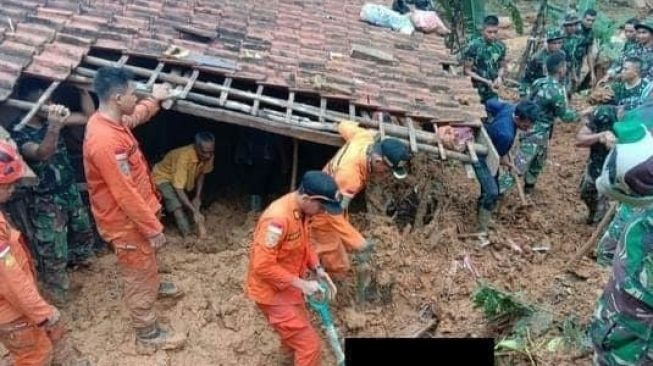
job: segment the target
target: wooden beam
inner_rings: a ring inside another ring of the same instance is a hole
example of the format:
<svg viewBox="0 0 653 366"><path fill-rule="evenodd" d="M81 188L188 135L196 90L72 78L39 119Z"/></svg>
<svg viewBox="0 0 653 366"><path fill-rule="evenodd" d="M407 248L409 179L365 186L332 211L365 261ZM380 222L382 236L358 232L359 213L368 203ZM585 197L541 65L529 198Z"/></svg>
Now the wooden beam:
<svg viewBox="0 0 653 366"><path fill-rule="evenodd" d="M252 100L258 97L255 93L230 88L231 82L227 85L228 77L223 85L207 82L195 82L196 89L211 92L216 92L221 93L221 99L224 95L224 101L229 93ZM385 124L385 130L387 134L398 138L405 139L409 139L409 133L407 127ZM294 103L293 110L319 118L321 108L298 103ZM437 142L437 135L428 132L416 130L416 136L419 143L435 145ZM165 73L161 73L160 79L172 83L185 85L188 80L183 77ZM283 108L287 108L287 101L267 96L260 96L258 99L265 103ZM327 110L324 114L325 120L337 122L350 118L345 114ZM90 56L85 56L84 61L92 65L99 66L110 66L112 63L101 58ZM137 75L145 77L151 76L152 70L129 65L124 67ZM378 122L367 119L356 119L362 126L369 127L378 128ZM475 147L478 154L483 155L487 154L487 147L476 143ZM81 70L78 66L77 70Z"/></svg>
<svg viewBox="0 0 653 366"><path fill-rule="evenodd" d="M195 85L196 89L204 91L221 93L220 97L226 101L226 96L230 93L248 99L253 99L257 98L255 93L230 88L231 82L227 88L226 84L228 77L223 85L207 82L196 81ZM407 127L385 124L384 127L387 134L402 139L409 139L409 133ZM424 131L416 131L416 137L418 142L426 145L433 145L437 144L438 139L435 134ZM319 117L320 108L298 103L294 103L293 110L313 116ZM182 77L161 72L160 79L172 83L185 85L189 79ZM263 95L259 99L265 103L283 108L287 108L287 101ZM100 58L89 56L85 56L83 61L96 66L104 66L111 65L111 62ZM152 70L129 65L124 67L137 75L145 77L151 76ZM328 110L324 115L326 120L336 122L349 118L346 115ZM378 122L371 120L359 119L361 126L378 128ZM483 155L487 154L487 148L477 143L475 146L477 154Z"/></svg>
<svg viewBox="0 0 653 366"><path fill-rule="evenodd" d="M440 158L443 160L446 160L447 158L443 144L441 140L439 139L438 138L437 145L438 149ZM434 132L437 136L438 131L438 127L436 123L433 123Z"/></svg>
<svg viewBox="0 0 653 366"><path fill-rule="evenodd" d="M224 105L228 97L233 79L231 78L226 78L224 81L223 85L223 89L221 90L220 99L220 105Z"/></svg>
<svg viewBox="0 0 653 366"><path fill-rule="evenodd" d="M287 107L286 114L286 122L288 122L288 124L291 120L293 110L292 106L293 107L295 97L295 93L294 91L290 91L289 94Z"/></svg>
<svg viewBox="0 0 653 366"><path fill-rule="evenodd" d="M185 99L189 92L193 87L199 75L199 70L195 69L192 72L192 73L188 82L182 91L180 97L179 95L179 99Z"/></svg>
<svg viewBox="0 0 653 366"><path fill-rule="evenodd" d="M163 62L159 62L154 70L152 74L149 78L145 86L149 89L153 86L157 79L159 75L162 71L165 65L165 63Z"/></svg>
<svg viewBox="0 0 653 366"><path fill-rule="evenodd" d="M119 60L115 62L115 66L120 67L124 66L128 60L130 56L128 55L123 55Z"/></svg>
<svg viewBox="0 0 653 366"><path fill-rule="evenodd" d="M409 131L409 142L410 148L413 153L417 153L418 152L417 141L415 133L415 129L413 120L409 117L405 117L405 121Z"/></svg>
<svg viewBox="0 0 653 366"><path fill-rule="evenodd" d="M472 161L473 162L475 163L479 161L479 160L474 147L474 143L470 141L468 141L467 140L466 145Z"/></svg>
<svg viewBox="0 0 653 366"><path fill-rule="evenodd" d="M257 88L257 92L256 93L257 97L254 101L252 108L251 114L255 116L257 115L260 103L260 98L263 92L264 86L265 85L259 84Z"/></svg>
<svg viewBox="0 0 653 366"><path fill-rule="evenodd" d="M13 129L16 131L21 131L24 127L34 116L49 99L53 93L60 84L60 81L55 81L47 88L38 100L32 107L30 110L23 118Z"/></svg>
<svg viewBox="0 0 653 366"><path fill-rule="evenodd" d="M377 115L378 115L378 130L382 139L383 138L385 137L385 124L383 120L384 119L383 112L381 111L379 111Z"/></svg>
<svg viewBox="0 0 653 366"><path fill-rule="evenodd" d="M327 99L325 98L321 98L320 101L320 111L318 117L318 121L322 123L325 122L325 116L327 108Z"/></svg>
<svg viewBox="0 0 653 366"><path fill-rule="evenodd" d="M349 118L351 121L355 121L356 117L356 109L355 104L351 103L349 103Z"/></svg>

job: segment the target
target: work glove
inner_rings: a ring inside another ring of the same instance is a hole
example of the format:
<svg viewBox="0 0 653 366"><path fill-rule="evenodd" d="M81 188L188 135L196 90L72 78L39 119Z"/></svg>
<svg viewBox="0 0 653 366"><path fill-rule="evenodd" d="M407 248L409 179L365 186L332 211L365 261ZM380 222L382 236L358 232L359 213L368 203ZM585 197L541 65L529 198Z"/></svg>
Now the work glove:
<svg viewBox="0 0 653 366"><path fill-rule="evenodd" d="M368 239L365 243L361 250L356 253L353 257L353 261L358 264L365 264L369 262L371 258L372 253L376 245L373 241Z"/></svg>

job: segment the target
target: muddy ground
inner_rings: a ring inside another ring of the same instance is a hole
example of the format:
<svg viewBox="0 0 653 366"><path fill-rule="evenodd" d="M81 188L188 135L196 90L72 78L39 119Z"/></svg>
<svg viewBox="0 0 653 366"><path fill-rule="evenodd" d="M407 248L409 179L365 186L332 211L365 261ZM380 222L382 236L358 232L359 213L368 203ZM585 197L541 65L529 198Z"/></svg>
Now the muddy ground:
<svg viewBox="0 0 653 366"><path fill-rule="evenodd" d="M466 254L480 278L510 291L520 291L528 301L547 307L558 314L558 320L573 313L583 324L588 321L598 294L606 278L606 273L588 259L583 264L587 279L579 279L564 273L562 269L575 250L590 236L592 229L584 224L584 207L578 198L577 187L587 152L573 148L572 139L578 125L560 125L556 132L546 169L533 197L536 207L527 215L517 212L518 197L514 191L506 198L496 218L490 245L481 249L476 239L459 240L456 233L472 230L475 222L474 210L478 189L475 181L467 178L462 167L452 162L435 162L417 168L435 179L435 194L438 204L435 221L429 225L404 233L388 223L388 218L360 213L353 216L367 236L375 238L380 244L374 258L381 269L377 274L379 286L390 290L390 295L371 305L357 306L353 299L351 282L344 284L334 310L340 332L348 336L395 336L408 333L420 324L420 310L433 309L441 321L433 335L447 337L492 336L481 313L472 306L471 295L476 285L475 275L461 264ZM243 282L248 261L248 242L255 218L247 213L243 206L233 202L218 202L209 207L207 214L211 241L184 243L172 228L168 232L170 242L160 255L162 271L185 289L188 294L177 303L159 303L158 308L162 321L189 335L189 343L183 351L163 351L147 356L138 355L134 348L128 316L121 302L121 287L113 254L101 257L91 269L75 273L74 282L82 287L74 302L63 310L71 331L70 337L80 352L91 357L97 366L122 365L275 365L279 363L278 341L254 306L243 294ZM562 351L558 353L540 352L537 357L542 365L579 364L580 360L574 358L578 351ZM538 253L531 250L535 246L550 246L549 252ZM518 245L522 253L510 247L510 241ZM325 360L332 361L332 356L325 351ZM522 358L515 358L514 363L527 362Z"/></svg>

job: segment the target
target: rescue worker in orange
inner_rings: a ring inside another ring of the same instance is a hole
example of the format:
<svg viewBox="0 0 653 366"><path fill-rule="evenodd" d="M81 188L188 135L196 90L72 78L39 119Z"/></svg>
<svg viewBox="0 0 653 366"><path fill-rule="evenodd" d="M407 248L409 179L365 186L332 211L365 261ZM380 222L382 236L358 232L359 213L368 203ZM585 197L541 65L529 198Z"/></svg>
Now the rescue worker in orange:
<svg viewBox="0 0 653 366"><path fill-rule="evenodd" d="M331 289L330 293L335 295L336 289L329 276L320 265L317 257L310 245L308 220L319 213L334 214L342 213L339 200L338 187L331 177L321 171L309 171L303 177L298 190L287 194L273 202L261 215L256 226L250 253L250 260L246 284L246 292L249 298L256 302L268 322L280 336L282 347L293 352L294 366L312 366L320 364L321 346L320 337L310 323L303 296L309 296L321 290L319 283L314 280L306 280L302 278L309 269L315 271L317 278L325 281Z"/></svg>
<svg viewBox="0 0 653 366"><path fill-rule="evenodd" d="M165 349L182 348L186 339L160 327L154 309L154 304L158 296L177 297L180 293L174 284L160 281L156 256L156 251L164 245L166 240L158 215L161 207L147 163L131 130L137 126L146 122L160 110L160 102L170 97L169 87L162 85L154 85L150 96L138 102L130 74L122 68L106 67L98 70L94 80L94 88L100 102L97 112L92 115L87 125L83 149L85 171L92 210L100 234L106 242L110 243L116 255L124 284L123 297L131 316L132 324L135 329L137 342L142 345Z"/></svg>
<svg viewBox="0 0 653 366"><path fill-rule="evenodd" d="M353 121L341 121L338 126L339 133L346 142L322 170L335 179L343 198L341 204L345 211L352 199L367 186L373 174L382 177L391 171L397 179L404 179L407 175L406 167L411 157L408 146L396 138L380 138L376 131L361 128ZM347 252L352 251L357 252L354 260L364 266L369 260L373 246L373 242L365 239L357 229L353 227L344 214L338 215L318 215L311 221L311 239L315 250L319 257L322 264L330 275L339 279L344 278L350 268L350 264ZM364 295L359 292L359 298Z"/></svg>
<svg viewBox="0 0 653 366"><path fill-rule="evenodd" d="M20 232L11 227L2 212L0 212L0 342L7 349L14 360L16 366L40 366L49 365L53 357L53 343L57 342L63 334L59 311L44 300L38 290L32 260ZM0 203L7 203L14 190L14 185L23 175L23 164L15 149L6 143L0 141Z"/></svg>

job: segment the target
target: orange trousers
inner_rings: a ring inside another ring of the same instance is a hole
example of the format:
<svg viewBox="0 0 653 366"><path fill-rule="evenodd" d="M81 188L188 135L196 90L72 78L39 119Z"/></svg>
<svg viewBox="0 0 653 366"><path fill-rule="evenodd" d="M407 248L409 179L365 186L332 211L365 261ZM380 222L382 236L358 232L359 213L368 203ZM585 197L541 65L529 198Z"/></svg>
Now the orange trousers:
<svg viewBox="0 0 653 366"><path fill-rule="evenodd" d="M303 304L297 305L271 305L257 304L265 316L268 322L279 335L281 339L282 347L291 350L294 355L294 366L317 366L321 364L320 360L321 354L321 341L319 336L316 331L310 323L306 309Z"/></svg>
<svg viewBox="0 0 653 366"><path fill-rule="evenodd" d="M310 228L311 243L315 252L319 257L322 265L325 269L332 277L339 278L345 277L351 266L347 251L359 251L365 243L365 239L360 233L348 220L344 214L338 215L319 214L313 217L311 221Z"/></svg>
<svg viewBox="0 0 653 366"><path fill-rule="evenodd" d="M22 317L11 323L0 327L5 328L0 333L0 343L6 347L14 360L16 366L41 366L50 365L53 357L53 343L45 330L34 325L28 324L27 318ZM29 325L18 327L20 323ZM8 330L13 327L17 329Z"/></svg>
<svg viewBox="0 0 653 366"><path fill-rule="evenodd" d="M160 280L155 250L151 247L150 242L139 233L131 233L112 243L116 254L124 285L123 299L130 313L133 328L148 328L155 324L157 318L154 309L154 305L158 295Z"/></svg>

